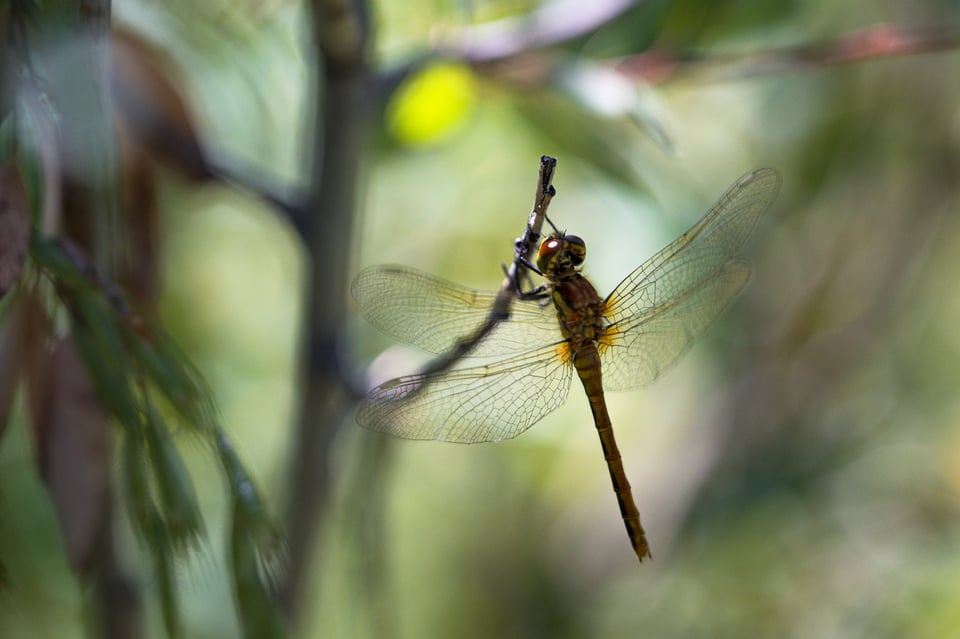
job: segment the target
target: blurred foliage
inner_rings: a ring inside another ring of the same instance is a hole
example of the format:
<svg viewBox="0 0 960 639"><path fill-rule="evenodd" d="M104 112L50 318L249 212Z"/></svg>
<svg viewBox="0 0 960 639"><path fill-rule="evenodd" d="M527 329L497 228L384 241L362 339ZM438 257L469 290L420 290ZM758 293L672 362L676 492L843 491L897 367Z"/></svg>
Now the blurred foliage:
<svg viewBox="0 0 960 639"><path fill-rule="evenodd" d="M820 42L875 23L960 29L956 3L661 1L638 3L600 29L505 63L469 65L472 89L449 79L405 103L405 120L438 126L431 144L397 134L397 77L415 77L430 49L479 33L473 29L541 8L534 2L375 2L374 112L355 240L356 265L402 262L470 286L494 289L528 214L540 154L559 157L551 216L558 225L585 238L590 250L585 270L602 293L693 221L735 178L753 166L774 165L785 179L783 193L745 253L754 264L753 282L702 343L648 391L610 396L610 411L655 559L638 566L624 535L586 403L576 391L563 408L514 441L482 446L398 442L347 427L333 450L337 484L320 545L305 637L743 637L944 637L957 628L960 591L960 303L954 284L960 271L960 89L955 51L764 72L763 55L746 65L727 55ZM283 501L294 402L303 251L290 227L250 194L225 184L194 184L164 172L158 185L165 275L160 310L171 333L208 382L239 450L271 504ZM115 1L117 20L170 55L205 146L284 187L304 182L304 114L311 106L303 8L293 2L151 2ZM25 427L13 425L0 441L0 636L81 636L85 593L68 568L53 510L33 467ZM203 466L201 451L179 445L210 531L203 558L173 563L186 637L236 637L224 548L250 510L224 496L218 473ZM424 358L396 347L358 318L343 344L344 358L372 377L411 372ZM582 70L616 73L633 91L617 90L618 108L581 83ZM619 64L638 61L671 60L640 80ZM162 612L151 608L149 618L159 634ZM218 451L230 473L231 448ZM684 64L713 57L718 66ZM262 568L238 561L239 571Z"/></svg>
<svg viewBox="0 0 960 639"><path fill-rule="evenodd" d="M469 68L464 65L442 63L426 67L414 77L408 78L392 97L387 107L385 126L400 144L411 146L433 143L451 135L464 123L475 102L475 81Z"/></svg>

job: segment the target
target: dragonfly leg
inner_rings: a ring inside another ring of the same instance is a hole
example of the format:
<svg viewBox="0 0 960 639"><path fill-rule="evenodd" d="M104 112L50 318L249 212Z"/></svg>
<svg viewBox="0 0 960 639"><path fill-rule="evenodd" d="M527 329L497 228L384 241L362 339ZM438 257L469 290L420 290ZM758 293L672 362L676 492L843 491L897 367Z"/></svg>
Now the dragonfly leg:
<svg viewBox="0 0 960 639"><path fill-rule="evenodd" d="M522 256L518 256L518 261L525 266L529 270L534 272L541 276L544 276L544 274L536 265L529 261L526 257Z"/></svg>
<svg viewBox="0 0 960 639"><path fill-rule="evenodd" d="M530 280L528 271L524 277L526 281L532 288L527 291L523 291L523 286L516 273L512 280L514 293L517 298L523 300L538 300L549 299L548 288L545 284L533 288L533 284ZM528 269L542 275L539 269L532 264L522 256L518 256L518 261ZM504 273L509 277L510 275L509 271L505 264L501 264Z"/></svg>
<svg viewBox="0 0 960 639"><path fill-rule="evenodd" d="M524 300L537 300L549 303L551 300L548 291L548 286L542 285L528 292L523 292L521 291L517 293L519 299Z"/></svg>

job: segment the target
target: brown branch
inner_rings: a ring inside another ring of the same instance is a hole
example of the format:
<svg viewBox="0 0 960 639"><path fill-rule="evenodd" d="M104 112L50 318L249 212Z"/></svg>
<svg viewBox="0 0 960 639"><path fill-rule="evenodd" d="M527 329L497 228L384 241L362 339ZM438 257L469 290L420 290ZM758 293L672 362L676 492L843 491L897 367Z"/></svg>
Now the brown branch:
<svg viewBox="0 0 960 639"><path fill-rule="evenodd" d="M879 24L843 34L835 38L820 42L765 49L742 53L724 54L673 53L662 50L653 50L623 59L616 64L616 68L625 75L651 83L659 83L671 78L678 72L712 72L717 79L725 80L814 70L890 57L896 57L951 50L960 47L960 26L907 28L888 24Z"/></svg>
<svg viewBox="0 0 960 639"><path fill-rule="evenodd" d="M619 59L593 60L594 64L605 66L631 80L653 85L675 79L679 75L700 73L704 81L727 81L757 76L809 71L879 59L954 50L960 47L960 25L941 27L901 27L889 24L879 24L849 32L828 40L738 53L688 52L657 48ZM596 21L588 24L577 23L578 28L555 28L549 37L538 36L535 27L530 31L502 29L504 35L481 37L483 30L465 32L466 44L448 47L440 46L431 53L377 76L377 90L380 95L390 91L406 76L437 58L455 58L473 65L478 71L499 81L526 89L551 86L570 59L549 48L602 27L605 23ZM610 11L609 21L620 15Z"/></svg>

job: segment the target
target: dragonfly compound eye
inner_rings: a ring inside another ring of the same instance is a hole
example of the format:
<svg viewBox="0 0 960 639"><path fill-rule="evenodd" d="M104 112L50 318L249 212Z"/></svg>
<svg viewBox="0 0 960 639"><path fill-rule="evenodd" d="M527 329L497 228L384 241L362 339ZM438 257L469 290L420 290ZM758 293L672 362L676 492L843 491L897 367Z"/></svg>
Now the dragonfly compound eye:
<svg viewBox="0 0 960 639"><path fill-rule="evenodd" d="M583 263L586 255L586 249L584 240L578 236L568 235L564 237L565 243L565 247L573 265L578 266Z"/></svg>
<svg viewBox="0 0 960 639"><path fill-rule="evenodd" d="M555 263L557 257L564 245L564 238L553 235L544 240L540 246L537 259L537 266L540 271L545 272L550 271Z"/></svg>

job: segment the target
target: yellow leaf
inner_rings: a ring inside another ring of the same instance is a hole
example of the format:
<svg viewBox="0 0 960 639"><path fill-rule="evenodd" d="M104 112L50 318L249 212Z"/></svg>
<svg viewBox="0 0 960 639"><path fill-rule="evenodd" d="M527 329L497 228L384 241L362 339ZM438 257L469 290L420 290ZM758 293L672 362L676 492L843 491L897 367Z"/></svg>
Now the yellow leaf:
<svg viewBox="0 0 960 639"><path fill-rule="evenodd" d="M400 143L408 145L427 145L438 141L454 132L467 118L476 100L476 82L472 71L465 65L445 62L429 66L408 78L393 95L386 111L386 126L391 135Z"/></svg>

